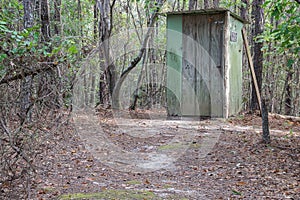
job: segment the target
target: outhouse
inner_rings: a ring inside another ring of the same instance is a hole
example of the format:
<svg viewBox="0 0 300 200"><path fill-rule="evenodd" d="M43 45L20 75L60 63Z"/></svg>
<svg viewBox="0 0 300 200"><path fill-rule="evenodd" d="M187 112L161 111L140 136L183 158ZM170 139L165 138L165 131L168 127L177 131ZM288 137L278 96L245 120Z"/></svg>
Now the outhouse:
<svg viewBox="0 0 300 200"><path fill-rule="evenodd" d="M244 22L241 18L228 10L224 9L213 9L209 10L202 10L182 12L173 12L167 13L167 87L166 87L168 115L173 116L219 117L226 118L240 111L242 103L242 61L243 41L241 32Z"/></svg>

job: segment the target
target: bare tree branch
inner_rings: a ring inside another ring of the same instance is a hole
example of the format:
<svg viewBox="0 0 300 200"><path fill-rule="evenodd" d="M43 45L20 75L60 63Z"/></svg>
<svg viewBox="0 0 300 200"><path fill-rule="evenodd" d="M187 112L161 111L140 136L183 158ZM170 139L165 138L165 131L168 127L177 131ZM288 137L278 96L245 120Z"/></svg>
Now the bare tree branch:
<svg viewBox="0 0 300 200"><path fill-rule="evenodd" d="M24 72L25 73L20 73L14 76L9 77L5 78L0 81L0 85L11 82L11 81L15 81L16 80L21 79L28 76L36 75L43 72L47 71L51 69L55 66L52 62L51 65L49 65L45 67L32 70Z"/></svg>
<svg viewBox="0 0 300 200"><path fill-rule="evenodd" d="M162 5L160 2L155 11L156 12L153 12L149 22L149 27L144 38L142 45L139 51L139 54L132 60L127 68L127 69L124 70L119 79L114 89L113 100L113 107L115 108L119 108L119 99L118 101L119 95L119 91L121 87L122 84L127 76L131 71L131 70L135 68L140 61L144 53L145 53L149 38L151 34L154 24L156 21L158 14L159 11Z"/></svg>

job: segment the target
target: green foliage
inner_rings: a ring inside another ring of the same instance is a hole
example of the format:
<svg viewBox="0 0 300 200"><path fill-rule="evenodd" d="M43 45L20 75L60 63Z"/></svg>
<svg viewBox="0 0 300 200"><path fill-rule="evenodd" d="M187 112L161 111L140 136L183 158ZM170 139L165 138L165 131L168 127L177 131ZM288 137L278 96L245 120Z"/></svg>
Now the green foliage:
<svg viewBox="0 0 300 200"><path fill-rule="evenodd" d="M154 195L154 193L147 191L142 191L124 190L105 190L104 192L94 193L89 193L83 194L85 193L79 193L62 195L60 198L61 200L74 199L138 199L160 199L160 198Z"/></svg>
<svg viewBox="0 0 300 200"><path fill-rule="evenodd" d="M275 1L267 0L264 5L266 12L266 17L274 20L269 20L266 24L266 28L263 35L259 38L266 42L276 42L276 51L281 54L286 53L290 53L297 56L300 51L300 5L296 1L292 0L283 0ZM291 66L293 61L291 59L288 61L288 65Z"/></svg>

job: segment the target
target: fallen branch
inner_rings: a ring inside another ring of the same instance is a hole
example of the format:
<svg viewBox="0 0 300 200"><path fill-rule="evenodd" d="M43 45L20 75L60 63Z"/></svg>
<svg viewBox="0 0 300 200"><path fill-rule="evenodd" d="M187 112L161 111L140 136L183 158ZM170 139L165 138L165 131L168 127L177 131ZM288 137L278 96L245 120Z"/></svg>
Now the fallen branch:
<svg viewBox="0 0 300 200"><path fill-rule="evenodd" d="M22 73L22 72L16 75L5 78L0 81L0 85L4 84L8 84L8 83L19 79L23 79L25 77L39 74L40 73L47 71L51 69L56 66L54 63L51 63L51 65L47 65L46 67L34 69L35 70L26 71Z"/></svg>
<svg viewBox="0 0 300 200"><path fill-rule="evenodd" d="M21 156L21 157L28 165L32 170L34 172L36 172L36 168L35 167L31 162L30 158L26 155L22 149L22 148L19 147L15 145L12 138L15 137L16 134L12 135L8 128L7 129L6 124L2 119L0 120L1 124L0 122L1 127L7 135L9 140L9 145L14 152L18 154L17 155Z"/></svg>
<svg viewBox="0 0 300 200"><path fill-rule="evenodd" d="M300 117L290 116L277 114L275 113L270 113L269 116L271 116L275 118L278 118L288 120L295 122L300 122Z"/></svg>

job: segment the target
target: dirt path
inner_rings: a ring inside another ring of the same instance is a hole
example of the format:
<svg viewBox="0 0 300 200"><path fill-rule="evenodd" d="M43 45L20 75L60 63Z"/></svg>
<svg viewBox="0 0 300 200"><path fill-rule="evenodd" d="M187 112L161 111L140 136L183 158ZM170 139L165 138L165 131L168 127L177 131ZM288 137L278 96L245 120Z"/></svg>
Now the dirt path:
<svg viewBox="0 0 300 200"><path fill-rule="evenodd" d="M193 200L222 199L300 199L300 123L270 117L271 137L272 143L267 146L261 143L261 121L259 117L254 115L243 115L227 120L208 120L196 121L191 119L177 120L166 120L166 116L156 111L152 113L138 112L125 115L113 115L107 111L103 114L96 115L92 112L74 115L73 123L64 126L47 140L36 160L38 171L26 180L20 178L11 185L7 183L0 185L0 199L63 199L146 200L178 200L189 199Z"/></svg>
<svg viewBox="0 0 300 200"><path fill-rule="evenodd" d="M106 190L94 194L90 199L229 199L273 199L298 198L300 191L299 163L292 157L288 156L290 149L280 149L274 146L283 145L290 139L299 144L299 136L295 132L292 138L282 139L290 131L280 130L272 130L273 144L267 149L260 141L260 129L259 124L248 126L234 125L235 121L213 120L196 121L190 120L142 119L119 118L115 117L99 120L98 116L82 114L78 114L74 119L79 135L89 152L103 165L110 170L110 181L115 180L115 184L105 184ZM300 156L298 152L293 156ZM101 181L95 183L103 184Z"/></svg>
<svg viewBox="0 0 300 200"><path fill-rule="evenodd" d="M146 119L113 118L111 121L103 121L100 123L99 117L94 115L78 114L74 117L74 121L78 129L78 133L82 140L84 140L87 147L94 156L105 164L119 171L135 173L144 173L164 169L172 171L176 168L174 164L187 150L191 146L197 147L198 151L197 159L203 159L211 151L218 140L223 128L225 127L225 123L220 120L208 121L196 121L176 120ZM120 141L127 141L128 145L120 144ZM135 140L145 144L138 145ZM199 141L196 141L195 138L203 138ZM129 145L131 148L127 149Z"/></svg>

